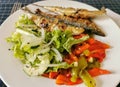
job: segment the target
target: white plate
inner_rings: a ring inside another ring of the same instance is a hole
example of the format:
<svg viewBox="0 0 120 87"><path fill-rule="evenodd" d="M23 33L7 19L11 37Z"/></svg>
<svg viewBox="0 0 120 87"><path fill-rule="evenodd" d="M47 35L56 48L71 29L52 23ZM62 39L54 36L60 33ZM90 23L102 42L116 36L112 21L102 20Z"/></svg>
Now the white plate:
<svg viewBox="0 0 120 87"><path fill-rule="evenodd" d="M22 65L18 59L14 58L13 53L7 49L11 48L10 47L10 45L6 42L5 38L11 35L12 32L15 31L14 23L18 20L18 16L23 13L23 11L19 10L9 17L7 19L2 25L0 31L0 73L2 80L6 83L8 87L60 87L57 85L55 84L55 80L53 80L41 77L30 77L26 75L22 69ZM98 18L94 20L104 31L106 33L106 37L104 37L96 36L97 39L105 42L110 44L112 47L111 49L107 51L107 56L104 62L103 63L102 68L112 71L113 73L109 75L105 75L94 78L96 79L97 87L116 87L116 86L120 81L120 53L120 30L116 24L108 17L104 15L104 16ZM95 8L80 2L63 0L50 0L46 1L41 1L36 3L42 5L55 6L66 6L78 8L83 8L91 10L95 10ZM73 86L74 87L85 87L84 83L79 85ZM59 86L61 87L70 87L68 86ZM29 7L33 8L35 7L33 7L29 5Z"/></svg>

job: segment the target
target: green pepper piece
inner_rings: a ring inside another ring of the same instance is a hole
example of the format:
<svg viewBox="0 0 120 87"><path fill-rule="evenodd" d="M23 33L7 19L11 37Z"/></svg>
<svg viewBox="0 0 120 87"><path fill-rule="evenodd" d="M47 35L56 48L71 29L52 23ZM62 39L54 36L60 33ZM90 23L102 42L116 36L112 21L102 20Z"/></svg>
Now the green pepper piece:
<svg viewBox="0 0 120 87"><path fill-rule="evenodd" d="M87 66L87 62L84 56L81 56L78 61L78 66L77 67L73 67L71 73L72 71L71 75L72 74L71 80L72 82L76 82L76 80L79 76L79 73L81 73L83 69L84 70Z"/></svg>
<svg viewBox="0 0 120 87"><path fill-rule="evenodd" d="M79 75L83 81L86 85L88 87L95 87L96 85L95 81L86 70L82 70L81 74L80 72Z"/></svg>

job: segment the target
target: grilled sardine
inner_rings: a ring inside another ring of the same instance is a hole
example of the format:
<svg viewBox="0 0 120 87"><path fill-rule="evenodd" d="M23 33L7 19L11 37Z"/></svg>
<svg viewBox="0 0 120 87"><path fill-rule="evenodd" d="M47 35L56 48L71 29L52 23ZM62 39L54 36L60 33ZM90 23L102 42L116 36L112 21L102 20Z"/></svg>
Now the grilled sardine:
<svg viewBox="0 0 120 87"><path fill-rule="evenodd" d="M81 19L83 18L76 19L71 17L58 15L49 14L44 12L40 11L40 9L37 9L36 13L39 15L41 15L51 18L55 20L57 19L59 23L60 22L65 23L65 24L74 26L80 28L81 28L81 27L85 29L85 31L90 31L88 32L93 33L97 35L104 36L105 36L104 32L92 21L89 19Z"/></svg>
<svg viewBox="0 0 120 87"><path fill-rule="evenodd" d="M32 21L34 21L34 22L38 27L43 28L49 31L52 31L54 29L61 29L62 31L66 30L70 30L71 31L73 35L77 35L80 34L84 32L84 29L81 27L74 26L69 24L67 24L63 22L58 22L60 21L56 18L53 18L53 17L49 15L49 16L41 14L36 14L32 12L31 12L26 6L23 10L29 13L29 16Z"/></svg>
<svg viewBox="0 0 120 87"><path fill-rule="evenodd" d="M41 22L41 18L49 22L46 23L48 24L44 24L44 23L41 25L48 25L46 26L51 28L49 30L53 29L50 27L53 25L62 25L62 27L61 28L59 27L61 29L66 29L71 28L69 29L74 29L75 32L75 28L78 32L79 31L78 34L83 32L83 28L85 31L90 31L88 32L93 33L101 36L105 36L105 34L100 30L102 29L99 29L95 23L89 20L85 19L77 19L73 20L73 18L63 16L59 15L56 15L50 14L40 11L40 9L37 9L36 12L37 13L33 15L38 17L40 18L34 18L34 17L31 19L36 19L32 21L40 20L40 21L36 23L40 24ZM28 11L28 12L33 14L28 8L27 9L23 9L27 11ZM64 28L63 26L64 24ZM79 28L80 30L78 30Z"/></svg>
<svg viewBox="0 0 120 87"><path fill-rule="evenodd" d="M63 8L65 7L53 6L42 6L35 4L33 4L33 5L45 8L46 9L52 11L61 15L72 16L70 17L79 18L87 18L85 19L90 18L96 18L94 17L99 16L105 14L106 12L104 7L101 8L101 10L91 11L90 11L86 9L76 9L71 7Z"/></svg>

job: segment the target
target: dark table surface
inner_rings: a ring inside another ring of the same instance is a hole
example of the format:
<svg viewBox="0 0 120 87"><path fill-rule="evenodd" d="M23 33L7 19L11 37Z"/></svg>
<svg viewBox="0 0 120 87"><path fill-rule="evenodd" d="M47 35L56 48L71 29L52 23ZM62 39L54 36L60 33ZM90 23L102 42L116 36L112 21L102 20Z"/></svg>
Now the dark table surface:
<svg viewBox="0 0 120 87"><path fill-rule="evenodd" d="M21 2L22 3L22 7L28 4L38 1L41 1L39 0L0 0L0 26L2 24L5 19L9 16L12 8L15 2ZM110 9L119 14L120 14L120 0L76 0L80 2L86 3L95 7L99 9L104 6L105 7ZM0 79L0 87L6 87L2 81ZM119 85L116 87L120 87L120 83ZM51 1L52 3L52 0Z"/></svg>

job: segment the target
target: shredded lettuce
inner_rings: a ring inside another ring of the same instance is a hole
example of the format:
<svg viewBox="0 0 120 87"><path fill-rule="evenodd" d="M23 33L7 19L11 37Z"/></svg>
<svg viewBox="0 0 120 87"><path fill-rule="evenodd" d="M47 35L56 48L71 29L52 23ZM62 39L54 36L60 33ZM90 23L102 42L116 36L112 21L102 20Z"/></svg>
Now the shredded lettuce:
<svg viewBox="0 0 120 87"><path fill-rule="evenodd" d="M61 44L60 39L60 34L63 32L60 30L55 30L51 32L53 37L52 36L53 42L53 44L56 46L54 47L58 49L60 46L60 42Z"/></svg>
<svg viewBox="0 0 120 87"><path fill-rule="evenodd" d="M23 14L25 15L21 15L19 18L19 19L15 24L16 28L17 28L30 33L35 35L39 37L41 34L40 29L35 25L33 21L29 19L27 15Z"/></svg>
<svg viewBox="0 0 120 87"><path fill-rule="evenodd" d="M36 61L31 64L31 62L26 63L24 66L24 68L23 68L26 73L31 76L35 76L40 75L44 73L48 67L49 62L50 64L49 58L49 54L47 53L45 54L43 55L45 56L39 56L37 60L37 63Z"/></svg>
<svg viewBox="0 0 120 87"><path fill-rule="evenodd" d="M33 21L29 19L27 15L24 14L18 17L20 18L18 19L19 23L28 24L34 24L34 22Z"/></svg>
<svg viewBox="0 0 120 87"><path fill-rule="evenodd" d="M12 36L7 38L7 41L13 43L14 44L12 48L13 52L14 52L14 56L17 58L18 58L22 60L25 58L25 54L23 50L19 48L21 48L22 41L21 43L21 34L17 32L16 32L12 34Z"/></svg>
<svg viewBox="0 0 120 87"><path fill-rule="evenodd" d="M74 62L70 64L69 64L65 62L60 62L56 63L55 64L53 63L48 65L49 68L48 69L46 72L47 73L52 71L53 72L58 72L59 69L66 69L74 67Z"/></svg>
<svg viewBox="0 0 120 87"><path fill-rule="evenodd" d="M62 62L62 56L60 52L55 48L53 48L51 49L55 52L56 56L55 54L56 61L58 61Z"/></svg>
<svg viewBox="0 0 120 87"><path fill-rule="evenodd" d="M12 34L10 38L9 36L6 40L7 40L7 42L19 43L20 42L21 34L16 32Z"/></svg>
<svg viewBox="0 0 120 87"><path fill-rule="evenodd" d="M56 72L61 69L71 69L71 81L74 82L78 79L76 78L81 78L85 83L88 87L95 87L95 83L93 79L86 70L94 67L99 67L99 62L97 61L93 61L92 63L88 63L85 58L84 56L80 56L79 60L70 64L64 61L63 60L64 54L67 53L71 53L71 49L73 45L80 43L82 43L87 40L89 39L89 35L86 35L78 39L73 38L72 33L71 31L67 29L68 30L63 31L59 29L54 29L51 31L47 31L42 28L41 29L36 26L33 21L28 18L28 16L24 15L22 15L16 23L15 25L17 29L16 30L11 36L12 37L8 37L7 40L8 42L13 43L13 45L12 49L14 53L14 56L18 58L23 62L24 60L24 66L23 68L26 73L30 76L35 76L45 74L43 73L48 72L54 71ZM85 52L84 50L84 54L87 55L90 53L86 50Z"/></svg>
<svg viewBox="0 0 120 87"><path fill-rule="evenodd" d="M53 68L53 71L57 72L59 69L66 69L70 68L74 66L74 63L70 64L69 64L65 62L61 62L63 63L58 63L56 67L55 65Z"/></svg>
<svg viewBox="0 0 120 87"><path fill-rule="evenodd" d="M72 32L68 30L66 30L63 32L62 30L58 29L54 30L50 32L48 32L46 33L46 37L45 41L48 42L52 42L52 43L56 49L60 52L64 52L65 51L65 47L64 49L63 45L67 40L68 38L72 37Z"/></svg>

